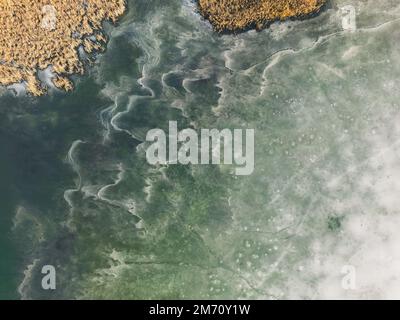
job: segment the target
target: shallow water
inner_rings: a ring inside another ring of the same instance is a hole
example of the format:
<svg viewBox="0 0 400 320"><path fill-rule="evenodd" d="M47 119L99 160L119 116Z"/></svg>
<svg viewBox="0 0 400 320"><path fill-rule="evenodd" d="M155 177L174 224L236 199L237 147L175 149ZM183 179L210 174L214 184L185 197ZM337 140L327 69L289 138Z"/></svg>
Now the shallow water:
<svg viewBox="0 0 400 320"><path fill-rule="evenodd" d="M261 32L252 31L236 35L217 35L196 13L194 4L188 0L130 0L128 13L117 27L108 27L110 42L107 52L99 57L86 76L78 79L75 92L68 94L53 92L47 97L35 98L4 92L0 98L0 151L1 227L0 245L5 257L0 264L0 298L131 298L135 299L208 298L400 298L400 285L396 270L400 263L398 230L399 223L399 133L399 31L400 6L397 1L335 1L319 16L309 20L278 23ZM178 121L180 128L256 129L256 163L254 175L236 178L227 166L186 166L152 167L146 162L143 142L149 129L168 128L168 121ZM343 31L339 8L349 3L356 8L358 30L354 32ZM49 292L41 289L41 266L51 264L57 268L57 290ZM343 290L343 266L353 266L357 271L357 290Z"/></svg>

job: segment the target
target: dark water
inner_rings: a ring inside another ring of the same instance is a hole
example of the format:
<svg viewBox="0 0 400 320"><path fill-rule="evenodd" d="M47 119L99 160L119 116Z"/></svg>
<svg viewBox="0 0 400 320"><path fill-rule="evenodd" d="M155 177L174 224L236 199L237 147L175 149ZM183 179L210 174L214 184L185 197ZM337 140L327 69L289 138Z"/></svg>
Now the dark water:
<svg viewBox="0 0 400 320"><path fill-rule="evenodd" d="M2 268L7 268L1 274L6 284L3 298L17 297L17 288L21 280L21 273L34 254L41 248L42 229L49 227L50 234L56 231L57 224L64 220L66 216L66 205L59 201L63 196L66 183L73 183L74 176L65 160L65 152L69 150L71 140L83 136L88 139L95 137L97 125L95 119L96 109L108 103L92 97L92 93L99 89L91 80L85 80L80 85L83 91L77 91L67 99L63 96L54 96L37 99L7 95L1 98L2 109L1 132L2 141L1 148L2 178L1 182L2 192L2 235L4 239L1 243L5 243L6 260L2 260ZM82 102L90 98L90 105L82 111ZM13 229L13 223L17 223L17 228ZM22 214L16 216L19 209ZM93 121L89 120L93 116Z"/></svg>
<svg viewBox="0 0 400 320"><path fill-rule="evenodd" d="M0 174L2 178L0 189L1 199L0 197L1 207L1 223L0 238L2 257L0 264L0 281L1 285L0 298L17 298L18 296L15 290L18 284L18 277L20 276L15 268L16 266L20 265L21 261L18 261L16 249L10 242L9 240L11 236L11 223L10 219L13 215L15 201L13 192L12 181L12 174L10 174L10 158L7 154L5 149L2 148L0 164L1 170ZM7 140L1 139L1 146L7 146L8 144Z"/></svg>
<svg viewBox="0 0 400 320"><path fill-rule="evenodd" d="M363 275L371 272L368 266L380 263L363 264L385 247L380 233L376 232L372 247L364 233L371 234L371 230L357 229L360 214L368 223L379 224L391 243L397 243L394 234L381 217L396 216L397 200L396 165L398 132L395 120L399 117L398 67L398 27L399 5L392 1L354 1L358 14L358 33L347 33L342 30L338 8L344 1L333 1L333 6L315 19L277 24L261 32L219 36L197 14L192 1L130 0L128 13L117 27L108 27L110 41L107 52L99 57L86 76L76 80L76 90L70 94L53 92L47 97L35 98L4 93L0 98L0 249L0 298L90 298L135 299L208 298L347 297L340 287L341 266L355 264ZM228 166L180 166L154 167L147 164L143 142L149 129L167 129L169 121L177 121L180 128L256 129L256 170L251 177L235 177ZM57 291L44 291L41 287L41 267L52 264L57 269ZM378 288L384 280L365 284Z"/></svg>

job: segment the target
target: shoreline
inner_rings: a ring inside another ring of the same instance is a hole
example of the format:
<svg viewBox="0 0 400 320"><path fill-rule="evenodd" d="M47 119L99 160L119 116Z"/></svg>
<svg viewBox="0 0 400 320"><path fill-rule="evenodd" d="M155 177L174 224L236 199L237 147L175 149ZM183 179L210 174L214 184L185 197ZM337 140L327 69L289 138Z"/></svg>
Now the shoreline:
<svg viewBox="0 0 400 320"><path fill-rule="evenodd" d="M331 6L331 0L314 0L321 4L316 8L316 9L306 13L301 13L296 15L292 15L280 17L276 17L272 19L264 18L256 18L242 26L232 28L233 24L235 24L235 18L231 16L230 26L226 28L222 27L220 23L215 23L214 19L215 20L220 20L220 17L210 19L210 13L203 9L201 3L209 1L217 1L215 0L195 0L197 6L197 10L204 20L207 20L211 25L214 31L221 35L233 35L247 32L252 30L261 31L268 28L273 24L277 22L294 21L299 21L311 19L316 17L326 10ZM266 2L271 1L275 1L273 0L261 0ZM279 1L292 1L290 0L276 0ZM235 0L238 1L249 1L247 0Z"/></svg>
<svg viewBox="0 0 400 320"><path fill-rule="evenodd" d="M100 0L88 0L85 5L77 0L71 0L68 4L57 1L37 0L10 0L6 2L0 2L0 85L6 88L15 85L20 85L24 87L26 92L34 96L45 95L50 86L66 92L72 91L75 87L71 77L85 74L87 65L85 60L80 53L81 48L89 56L105 50L109 40L104 32L104 23L109 22L115 26L128 10L127 0L111 0L107 2ZM51 86L43 82L38 73L51 67ZM6 46L7 43L12 45Z"/></svg>

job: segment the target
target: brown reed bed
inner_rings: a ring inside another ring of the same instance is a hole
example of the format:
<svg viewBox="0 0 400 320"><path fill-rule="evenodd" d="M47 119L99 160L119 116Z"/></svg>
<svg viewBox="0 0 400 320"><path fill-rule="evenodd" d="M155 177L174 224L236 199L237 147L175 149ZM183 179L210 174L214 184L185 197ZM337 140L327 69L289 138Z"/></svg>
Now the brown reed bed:
<svg viewBox="0 0 400 320"><path fill-rule="evenodd" d="M236 32L246 30L250 28L254 28L259 30L263 28L273 21L284 20L291 18L303 18L318 13L328 0L198 0L199 10L203 17L209 20L217 32Z"/></svg>

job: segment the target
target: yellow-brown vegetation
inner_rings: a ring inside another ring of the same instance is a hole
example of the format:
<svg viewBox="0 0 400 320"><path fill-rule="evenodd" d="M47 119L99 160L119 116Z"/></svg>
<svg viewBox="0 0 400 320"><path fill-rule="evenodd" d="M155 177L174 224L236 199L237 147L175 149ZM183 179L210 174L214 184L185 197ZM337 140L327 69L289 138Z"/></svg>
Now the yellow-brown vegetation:
<svg viewBox="0 0 400 320"><path fill-rule="evenodd" d="M82 46L86 52L90 53L102 49L105 45L106 39L102 32L102 22L107 20L115 23L120 16L126 11L126 0L0 0L0 85L9 85L22 82L26 83L27 90L34 95L41 95L45 93L45 88L37 76L38 70L44 70L50 67L55 75L53 82L56 87L69 91L73 89L73 84L68 77L74 74L82 74L85 70L77 50Z"/></svg>
<svg viewBox="0 0 400 320"><path fill-rule="evenodd" d="M258 29L263 28L266 23L278 20L284 20L289 18L302 17L319 12L322 7L326 2L326 0L198 0L199 8L202 15L209 20L215 29L220 32L225 31L231 32L243 30L253 26Z"/></svg>

